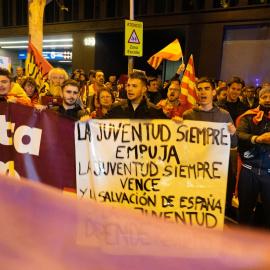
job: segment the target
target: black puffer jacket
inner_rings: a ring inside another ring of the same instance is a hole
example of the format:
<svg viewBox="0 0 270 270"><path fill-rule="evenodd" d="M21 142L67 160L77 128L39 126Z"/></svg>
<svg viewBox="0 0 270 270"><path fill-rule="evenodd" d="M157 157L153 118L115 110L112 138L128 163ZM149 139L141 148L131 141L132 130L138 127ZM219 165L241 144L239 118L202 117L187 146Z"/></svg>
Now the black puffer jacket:
<svg viewBox="0 0 270 270"><path fill-rule="evenodd" d="M149 102L144 98L136 109L134 112L134 110L131 101L127 100L114 104L111 110L110 110L101 118L104 119L123 119L121 118L130 119L168 119L164 113L163 112L162 108L155 105L150 102Z"/></svg>
<svg viewBox="0 0 270 270"><path fill-rule="evenodd" d="M65 109L62 104L59 106L54 106L50 108L51 111L64 115L74 118L78 120L83 116L86 114L84 110L78 105L77 104L74 108L66 110Z"/></svg>

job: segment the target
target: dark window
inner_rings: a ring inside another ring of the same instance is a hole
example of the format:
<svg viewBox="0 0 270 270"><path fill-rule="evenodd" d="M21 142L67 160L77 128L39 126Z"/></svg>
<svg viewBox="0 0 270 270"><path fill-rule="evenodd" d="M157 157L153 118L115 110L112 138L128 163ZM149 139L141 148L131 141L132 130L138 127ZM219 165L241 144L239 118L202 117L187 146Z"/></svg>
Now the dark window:
<svg viewBox="0 0 270 270"><path fill-rule="evenodd" d="M118 17L122 17L123 15L123 0L118 0L117 3L117 11L115 12L117 12L116 16Z"/></svg>
<svg viewBox="0 0 270 270"><path fill-rule="evenodd" d="M13 12L12 0L4 0L6 1L2 1L3 14L2 18L3 22L3 26L12 26L12 21L13 15L12 10Z"/></svg>
<svg viewBox="0 0 270 270"><path fill-rule="evenodd" d="M22 18L22 23L23 25L27 25L28 23L28 0L23 0L24 5L23 3L22 13L23 19Z"/></svg>
<svg viewBox="0 0 270 270"><path fill-rule="evenodd" d="M204 7L205 1L203 0L183 0L183 11L185 11L200 10L204 9Z"/></svg>
<svg viewBox="0 0 270 270"><path fill-rule="evenodd" d="M169 12L173 12L174 10L174 1L172 0L167 0L167 6L166 11Z"/></svg>
<svg viewBox="0 0 270 270"><path fill-rule="evenodd" d="M44 22L47 23L59 22L59 8L58 4L54 1L51 1L50 3L45 6L44 15Z"/></svg>
<svg viewBox="0 0 270 270"><path fill-rule="evenodd" d="M68 9L68 12L67 10L63 10L60 12L64 12L64 21L71 21L73 20L72 15L73 9L72 4L72 0L64 0L64 7Z"/></svg>
<svg viewBox="0 0 270 270"><path fill-rule="evenodd" d="M73 0L73 20L78 20L79 18L79 1L77 0Z"/></svg>
<svg viewBox="0 0 270 270"><path fill-rule="evenodd" d="M140 1L138 0L134 0L134 15L137 16L135 15L140 15L140 12L139 14L140 10Z"/></svg>
<svg viewBox="0 0 270 270"><path fill-rule="evenodd" d="M122 13L123 7L123 0L107 0L106 11L106 16L107 18L112 17L122 17L123 11Z"/></svg>
<svg viewBox="0 0 270 270"><path fill-rule="evenodd" d="M106 16L107 18L111 17L115 17L116 4L116 0L107 0L107 3L106 8L107 8L106 12Z"/></svg>
<svg viewBox="0 0 270 270"><path fill-rule="evenodd" d="M143 15L147 14L147 0L135 0L134 3L134 14L137 15Z"/></svg>
<svg viewBox="0 0 270 270"><path fill-rule="evenodd" d="M160 13L165 13L166 11L166 0L155 0L154 3L154 12L155 14Z"/></svg>
<svg viewBox="0 0 270 270"><path fill-rule="evenodd" d="M95 2L95 14L94 15L95 19L101 18L100 17L100 2L101 1L97 0Z"/></svg>
<svg viewBox="0 0 270 270"><path fill-rule="evenodd" d="M84 18L87 19L96 19L100 18L100 1L98 0L84 0Z"/></svg>
<svg viewBox="0 0 270 270"><path fill-rule="evenodd" d="M270 2L270 0L248 0L248 5L256 5L265 4L269 4Z"/></svg>
<svg viewBox="0 0 270 270"><path fill-rule="evenodd" d="M230 0L230 7L235 7L239 5L239 1L237 0Z"/></svg>
<svg viewBox="0 0 270 270"><path fill-rule="evenodd" d="M84 3L84 18L87 19L93 19L94 17L94 0L85 0Z"/></svg>
<svg viewBox="0 0 270 270"><path fill-rule="evenodd" d="M19 0L16 0L16 25L22 25L23 16L22 15L23 1Z"/></svg>
<svg viewBox="0 0 270 270"><path fill-rule="evenodd" d="M213 8L221 8L222 7L221 4L221 0L213 0Z"/></svg>

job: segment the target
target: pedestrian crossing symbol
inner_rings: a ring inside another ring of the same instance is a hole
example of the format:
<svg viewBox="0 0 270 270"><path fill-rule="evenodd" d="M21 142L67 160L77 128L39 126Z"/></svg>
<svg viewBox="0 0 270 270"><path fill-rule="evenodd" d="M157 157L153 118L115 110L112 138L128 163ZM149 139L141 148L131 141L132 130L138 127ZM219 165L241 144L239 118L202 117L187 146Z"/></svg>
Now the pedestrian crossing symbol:
<svg viewBox="0 0 270 270"><path fill-rule="evenodd" d="M125 21L125 55L128 56L134 56L141 57L143 54L143 23L138 21L126 20Z"/></svg>
<svg viewBox="0 0 270 270"><path fill-rule="evenodd" d="M138 37L135 30L134 29L128 41L128 43L140 44Z"/></svg>

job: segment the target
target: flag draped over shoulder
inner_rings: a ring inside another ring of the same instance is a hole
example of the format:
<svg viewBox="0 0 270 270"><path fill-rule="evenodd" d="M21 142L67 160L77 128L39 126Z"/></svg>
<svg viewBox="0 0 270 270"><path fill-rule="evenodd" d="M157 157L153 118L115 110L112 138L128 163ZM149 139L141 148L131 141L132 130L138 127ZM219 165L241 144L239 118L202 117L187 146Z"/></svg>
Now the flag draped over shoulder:
<svg viewBox="0 0 270 270"><path fill-rule="evenodd" d="M192 53L189 60L185 71L181 82L181 91L182 97L184 94L188 108L189 109L191 109L196 102L198 102L198 99L196 91L195 71L194 66L193 56Z"/></svg>
<svg viewBox="0 0 270 270"><path fill-rule="evenodd" d="M181 47L179 42L177 38L176 40L171 43L160 51L152 56L147 62L154 68L157 69L158 67L161 63L163 59L165 59L173 61L177 61L183 56Z"/></svg>
<svg viewBox="0 0 270 270"><path fill-rule="evenodd" d="M39 93L45 93L49 90L48 75L49 71L53 68L50 64L35 47L29 39L27 57L25 66L26 76L29 76L34 78L39 88Z"/></svg>

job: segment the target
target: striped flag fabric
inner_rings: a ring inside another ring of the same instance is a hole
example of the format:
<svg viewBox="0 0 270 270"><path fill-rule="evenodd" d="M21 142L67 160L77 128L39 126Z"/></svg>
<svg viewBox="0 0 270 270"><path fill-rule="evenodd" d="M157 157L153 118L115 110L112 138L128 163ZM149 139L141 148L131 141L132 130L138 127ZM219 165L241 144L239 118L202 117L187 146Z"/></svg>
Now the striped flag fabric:
<svg viewBox="0 0 270 270"><path fill-rule="evenodd" d="M49 89L48 76L49 71L54 67L51 65L36 48L32 43L30 39L29 39L27 55L27 58L25 64L25 68L26 76L29 76L35 78L37 84L39 89L39 93L41 94L45 94Z"/></svg>
<svg viewBox="0 0 270 270"><path fill-rule="evenodd" d="M150 60L146 61L154 68L157 69L158 67L161 63L163 59L165 59L173 61L177 61L182 57L183 57L182 51L178 38L171 43L160 51L148 59Z"/></svg>
<svg viewBox="0 0 270 270"><path fill-rule="evenodd" d="M180 88L181 86L181 94L185 96L186 101L188 109L191 109L195 103L199 101L197 96L196 89L195 71L194 66L193 56L191 53L191 55L184 73L181 83Z"/></svg>

